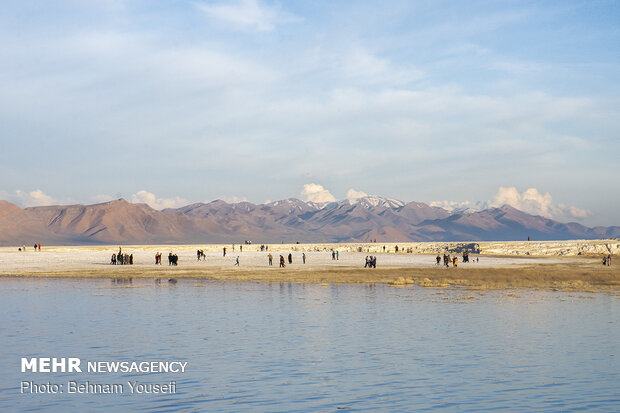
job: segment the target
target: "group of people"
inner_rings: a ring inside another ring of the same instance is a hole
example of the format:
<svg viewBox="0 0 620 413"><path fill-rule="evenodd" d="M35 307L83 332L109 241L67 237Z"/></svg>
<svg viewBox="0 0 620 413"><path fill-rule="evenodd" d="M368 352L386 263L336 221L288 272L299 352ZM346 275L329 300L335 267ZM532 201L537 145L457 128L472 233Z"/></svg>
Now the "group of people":
<svg viewBox="0 0 620 413"><path fill-rule="evenodd" d="M168 256L169 265L174 265L174 266L178 265L178 255L171 252L170 252ZM158 252L155 255L155 264L157 265L161 265L162 263L162 253Z"/></svg>
<svg viewBox="0 0 620 413"><path fill-rule="evenodd" d="M376 268L376 263L377 259L376 256L367 256L366 255L364 268Z"/></svg>
<svg viewBox="0 0 620 413"><path fill-rule="evenodd" d="M115 265L133 265L133 254L123 253L120 247L118 253L112 255L110 264ZM443 253L443 264L448 268L451 262L453 267L458 267L458 258L455 254L452 258L449 254ZM286 267L286 260L289 264L293 264L293 256L290 252L286 258L283 254L279 256L279 266L282 268ZM366 256L365 261L364 268L376 268L377 256ZM170 252L168 256L169 265L178 265L178 255ZM611 266L612 255L603 255L602 264L605 266ZM200 249L196 251L198 261L202 260L206 261L206 255L204 251ZM470 262L468 251L463 251L462 256L462 263ZM157 252L155 256L155 264L161 265L162 257L162 253ZM339 252L332 248L331 253L332 260L339 260ZM268 255L268 262L269 266L273 266L273 256L270 252ZM438 254L436 257L436 264L440 265L442 261L442 257ZM41 244L34 244L34 251L41 251ZM260 251L267 251L268 247L265 245L260 245ZM302 252L302 262L306 265L306 254ZM223 256L225 257L227 252L227 248L223 246ZM235 262L235 266L239 266L239 256L237 256ZM399 251L398 246L395 246L395 252ZM23 246L21 250L25 251L27 247ZM246 241L245 244L251 244L251 241ZM473 262L479 262L478 258Z"/></svg>
<svg viewBox="0 0 620 413"><path fill-rule="evenodd" d="M398 245L395 245L395 252L397 253L399 252L399 248ZM385 251L386 253L386 247L385 245L382 248L384 253ZM376 243L376 240L375 241Z"/></svg>
<svg viewBox="0 0 620 413"><path fill-rule="evenodd" d="M282 267L281 268L286 266L286 260L284 256L280 254L279 261L279 267ZM268 263L271 267L273 264L273 257L271 253L269 253L268 256ZM289 253L287 259L288 259L288 263L291 264L293 263L293 258L292 253ZM306 254L302 252L302 260L303 264L306 264Z"/></svg>
<svg viewBox="0 0 620 413"><path fill-rule="evenodd" d="M608 255L603 257L603 265L611 266L611 259L612 259L611 255Z"/></svg>
<svg viewBox="0 0 620 413"><path fill-rule="evenodd" d="M449 267L450 262L452 262L453 266L457 268L458 262L458 258L455 256L451 258L449 254L443 254L443 262L446 267ZM441 258L439 254L438 254L436 258L436 265L440 265L442 259Z"/></svg>
<svg viewBox="0 0 620 413"><path fill-rule="evenodd" d="M463 259L463 263L469 262L469 255L468 251L463 251L463 256L462 254Z"/></svg>
<svg viewBox="0 0 620 413"><path fill-rule="evenodd" d="M446 267L449 267L450 262L452 263L453 267L457 267L458 265L458 258L456 255L452 257L451 258L449 254L443 254L443 262ZM469 262L469 253L466 251L464 251L462 256L463 258L463 262ZM438 254L436 257L436 265L440 265L442 260L441 256ZM476 258L476 262L478 262L478 258Z"/></svg>
<svg viewBox="0 0 620 413"><path fill-rule="evenodd" d="M33 249L34 247L34 251L41 251L41 244L36 244L35 242ZM18 248L18 251L26 251L26 247L24 244L23 246Z"/></svg>
<svg viewBox="0 0 620 413"><path fill-rule="evenodd" d="M110 263L113 265L133 265L133 254L129 254L123 253L122 254L120 250L118 254L112 254L111 261Z"/></svg>
<svg viewBox="0 0 620 413"><path fill-rule="evenodd" d="M178 264L178 255L171 252L170 252L168 257L169 265L172 265L177 266Z"/></svg>

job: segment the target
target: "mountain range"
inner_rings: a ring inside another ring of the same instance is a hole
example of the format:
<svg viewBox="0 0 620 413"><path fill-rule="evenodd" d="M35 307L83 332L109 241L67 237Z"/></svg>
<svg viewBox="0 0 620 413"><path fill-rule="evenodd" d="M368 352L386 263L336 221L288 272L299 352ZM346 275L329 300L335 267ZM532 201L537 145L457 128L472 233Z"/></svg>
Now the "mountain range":
<svg viewBox="0 0 620 413"><path fill-rule="evenodd" d="M0 201L0 245L17 245L37 243L48 245L101 244L220 243L237 243L252 239L253 243L341 242L468 241L504 241L528 239L547 240L614 238L620 236L620 226L589 228L577 223L563 223L540 216L531 215L507 205L478 211L450 211L418 202L405 202L377 196L366 196L358 199L327 203L306 202L293 198L262 204L254 204L249 202L229 203L219 200L206 203L197 203L174 209L155 210L146 204L130 203L122 199L91 205L61 205L21 208L7 201Z"/></svg>

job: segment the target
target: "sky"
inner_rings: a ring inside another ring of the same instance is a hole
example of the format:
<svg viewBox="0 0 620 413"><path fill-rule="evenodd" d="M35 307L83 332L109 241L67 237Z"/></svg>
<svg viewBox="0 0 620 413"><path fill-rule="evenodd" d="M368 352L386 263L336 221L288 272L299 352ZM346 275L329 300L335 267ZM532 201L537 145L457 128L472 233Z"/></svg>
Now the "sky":
<svg viewBox="0 0 620 413"><path fill-rule="evenodd" d="M219 199L260 203L293 197L316 201L352 198L370 194L452 208L493 206L505 203L555 219L593 225L620 225L620 1L328 1L206 0L184 1L122 0L6 1L0 5L0 197L22 206L102 202L119 197L161 208Z"/></svg>

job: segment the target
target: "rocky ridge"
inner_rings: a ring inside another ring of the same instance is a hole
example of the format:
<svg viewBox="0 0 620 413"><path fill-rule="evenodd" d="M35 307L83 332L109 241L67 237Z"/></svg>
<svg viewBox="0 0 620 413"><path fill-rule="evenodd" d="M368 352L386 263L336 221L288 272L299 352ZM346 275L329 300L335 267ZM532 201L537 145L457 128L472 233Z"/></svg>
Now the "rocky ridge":
<svg viewBox="0 0 620 413"><path fill-rule="evenodd" d="M326 203L306 202L293 198L262 204L255 204L248 202L230 203L220 200L204 203L197 203L174 209L156 210L145 204L133 204L122 199L93 205L63 205L21 208L6 201L0 201L0 245L28 245L32 243L76 245L81 244L127 243L140 244L173 243L238 243L248 240L258 243L300 242L304 243L335 242L423 242L486 241L547 240L598 239L620 237L620 227L587 227L577 223L563 223L538 216L531 215L507 205L474 212L451 212L419 202L406 202L374 196L368 196L354 200Z"/></svg>

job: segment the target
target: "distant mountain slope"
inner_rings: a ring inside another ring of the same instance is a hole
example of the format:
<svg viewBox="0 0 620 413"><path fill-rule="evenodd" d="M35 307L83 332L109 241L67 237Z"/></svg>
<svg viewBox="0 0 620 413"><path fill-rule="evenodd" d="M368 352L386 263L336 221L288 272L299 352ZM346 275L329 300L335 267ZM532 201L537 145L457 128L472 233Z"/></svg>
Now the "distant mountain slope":
<svg viewBox="0 0 620 413"><path fill-rule="evenodd" d="M145 204L133 204L123 200L119 200L93 205L80 205L33 207L22 209L0 205L0 217L4 217L4 212L9 208L12 212L8 218L0 219L0 244L26 244L37 243L52 244L63 243L67 244L98 243L158 243L179 242L184 240L195 241L204 240L209 231L221 229L206 218L197 222L182 213L166 213L155 210Z"/></svg>
<svg viewBox="0 0 620 413"><path fill-rule="evenodd" d="M423 228L432 226L433 230L422 232L434 234L433 238L437 240L449 241L465 239L488 241L494 240L501 241L532 239L539 240L552 240L585 239L616 237L620 235L620 227L613 227L593 229L576 223L565 224L539 216L534 216L518 210L508 205L471 213L455 214L444 219L426 221L420 224Z"/></svg>
<svg viewBox="0 0 620 413"><path fill-rule="evenodd" d="M620 237L620 227L601 227L589 228L576 223L562 223L542 217L530 215L507 205L476 212L449 212L443 209L416 202L404 203L400 201L374 196L369 196L350 201L323 203L306 202L293 198L259 205L248 202L230 203L219 200L207 203L196 203L177 209L155 210L145 204L133 204L121 199L101 204L34 207L22 209L6 201L0 201L0 245L16 245L37 243L48 244L117 244L242 242L250 239L255 243L303 242L378 241L419 241L524 240L529 236L534 240L590 239Z"/></svg>
<svg viewBox="0 0 620 413"><path fill-rule="evenodd" d="M374 239L388 241L435 241L486 240L524 240L529 236L533 239L542 240L587 238L586 239L615 237L620 236L620 227L603 227L589 228L576 223L565 224L539 216L530 215L507 205L476 212L462 212L451 213L446 210L417 202L404 203L400 201L374 196L368 196L352 201L347 200L322 204L304 202L293 198L262 205L248 203L230 204L218 200L207 204L196 204L166 212L181 212L194 217L217 217L230 232L242 228L249 237L254 232L254 238L275 241L286 239L310 241L370 241Z"/></svg>

